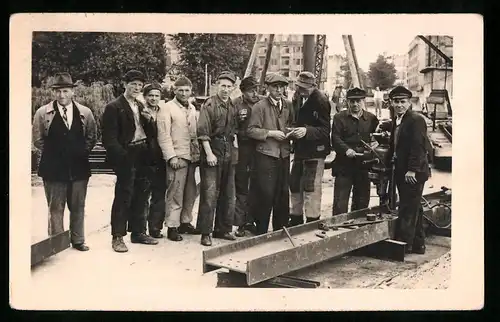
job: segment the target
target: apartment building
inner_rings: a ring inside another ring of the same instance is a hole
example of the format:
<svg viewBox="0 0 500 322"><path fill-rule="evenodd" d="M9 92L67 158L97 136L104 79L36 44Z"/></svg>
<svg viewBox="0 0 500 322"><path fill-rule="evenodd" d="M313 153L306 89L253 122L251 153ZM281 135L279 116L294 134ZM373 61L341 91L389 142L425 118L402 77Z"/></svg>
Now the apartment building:
<svg viewBox="0 0 500 322"><path fill-rule="evenodd" d="M406 86L408 86L408 54L396 54L391 57L390 60L394 65L396 70L396 79L395 84Z"/></svg>
<svg viewBox="0 0 500 322"><path fill-rule="evenodd" d="M341 54L333 54L328 56L327 69L326 77L327 75L326 82L324 88L326 92L332 93L336 85L343 85L344 81L344 76L340 75L341 71L341 68L344 58Z"/></svg>

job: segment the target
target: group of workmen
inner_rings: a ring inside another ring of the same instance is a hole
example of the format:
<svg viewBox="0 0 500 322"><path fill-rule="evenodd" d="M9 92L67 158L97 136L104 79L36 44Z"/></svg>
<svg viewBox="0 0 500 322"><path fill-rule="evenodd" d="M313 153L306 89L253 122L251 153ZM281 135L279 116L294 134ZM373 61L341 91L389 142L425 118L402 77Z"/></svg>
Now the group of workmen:
<svg viewBox="0 0 500 322"><path fill-rule="evenodd" d="M296 81L296 91L291 102L285 95L289 81L277 72L265 77L266 96L259 95L259 83L251 76L242 79L239 86L242 95L234 100L229 97L238 79L233 72L222 72L217 78L217 93L206 100L198 112L191 102L192 84L188 78L181 76L174 82L175 98L161 105L161 85L155 82L147 83L143 73L132 69L123 75L124 93L105 106L101 121L102 143L106 151L107 161L116 175L115 191L111 211L112 248L117 252L129 251L123 239L130 232L130 242L156 246L165 225L167 238L172 241L181 241L183 234L201 235L201 245L212 246L212 238L235 240L249 232L258 235L268 233L270 222L273 231L305 223L318 220L321 215L322 182L326 157L334 150L336 155L332 171L334 178L333 215L346 214L352 189L351 211L368 207L370 199L370 181L366 167L361 166L358 157L364 142L372 142L371 134L379 130L379 121L376 116L362 107L366 92L358 87L348 90L346 96L348 107L331 117L331 106L325 94L318 89L314 75L309 72L301 72ZM84 210L87 187L90 175L89 155L96 143L97 125L91 110L73 100L73 82L69 73L58 73L52 86L56 99L36 111L33 127L33 142L42 152L38 173L43 179L49 210L49 236L63 231L63 213L67 203L70 213L71 246L81 251L89 250L84 237ZM411 92L399 85L389 93L394 111L391 128L391 159L395 166L395 178L400 200L397 239L408 243L408 252L425 253L421 199L424 184L430 173L425 145L427 127L423 118L411 110ZM199 204L197 222L193 226L193 209L199 190ZM196 181L196 167L199 167L199 187ZM145 104L137 99L140 94L144 96Z"/></svg>

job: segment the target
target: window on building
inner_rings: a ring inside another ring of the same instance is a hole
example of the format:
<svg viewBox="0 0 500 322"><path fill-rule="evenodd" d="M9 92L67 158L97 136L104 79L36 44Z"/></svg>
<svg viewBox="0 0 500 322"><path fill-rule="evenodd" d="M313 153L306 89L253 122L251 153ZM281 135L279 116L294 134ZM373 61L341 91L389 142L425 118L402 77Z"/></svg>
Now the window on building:
<svg viewBox="0 0 500 322"><path fill-rule="evenodd" d="M280 73L285 77L289 77L289 71L287 70L285 70Z"/></svg>
<svg viewBox="0 0 500 322"><path fill-rule="evenodd" d="M288 59L284 59L283 61L283 65L288 66L290 64L290 60Z"/></svg>
<svg viewBox="0 0 500 322"><path fill-rule="evenodd" d="M294 59L294 64L297 65L301 66L302 64L302 59L298 58L300 59Z"/></svg>
<svg viewBox="0 0 500 322"><path fill-rule="evenodd" d="M290 51L289 47L285 47L284 46L283 51L285 54L289 54L290 52Z"/></svg>
<svg viewBox="0 0 500 322"><path fill-rule="evenodd" d="M272 60L271 58L271 65L277 65L277 59L273 58Z"/></svg>

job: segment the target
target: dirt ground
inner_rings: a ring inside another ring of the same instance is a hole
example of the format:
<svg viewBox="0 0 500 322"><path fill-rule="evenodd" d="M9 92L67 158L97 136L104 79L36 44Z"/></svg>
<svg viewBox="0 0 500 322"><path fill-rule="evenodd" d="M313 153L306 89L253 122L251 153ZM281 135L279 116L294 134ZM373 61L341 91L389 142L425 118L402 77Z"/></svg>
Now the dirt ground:
<svg viewBox="0 0 500 322"><path fill-rule="evenodd" d="M164 238L155 246L131 244L128 237L124 238L130 252L122 254L115 253L111 248L110 213L114 192L115 175L100 175L91 176L87 195L85 227L86 241L91 250L84 253L69 249L53 256L31 270L31 292L43 295L48 290L86 289L90 292L106 289L110 293L114 289L121 289L124 283L130 283L134 290L150 291L160 285L213 289L217 284L217 271L202 275L202 251L206 248L199 243L199 236L186 236L182 242L174 243ZM324 288L446 288L449 283L451 271L450 239L442 237L429 237L427 241L427 252L424 256L412 254L407 256L404 263L378 260L364 257L350 256L321 263L312 268L297 272L301 277L319 280ZM47 209L43 186L39 177L32 176L32 243L47 238ZM323 181L322 217L330 216L333 198L333 181L330 170L326 170ZM424 194L440 190L441 186L451 187L451 173L435 170L425 187ZM373 186L370 206L376 205L379 201ZM229 243L215 238L213 247ZM197 219L198 199L194 208L194 223ZM65 227L68 228L68 210L65 212ZM130 280L129 276L140 276L140 278Z"/></svg>

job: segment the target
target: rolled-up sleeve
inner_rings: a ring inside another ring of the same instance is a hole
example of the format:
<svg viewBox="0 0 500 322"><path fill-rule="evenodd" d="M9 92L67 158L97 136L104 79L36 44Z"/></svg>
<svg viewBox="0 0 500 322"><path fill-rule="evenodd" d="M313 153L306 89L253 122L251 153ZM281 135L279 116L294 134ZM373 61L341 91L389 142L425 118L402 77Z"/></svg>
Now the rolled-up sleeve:
<svg viewBox="0 0 500 322"><path fill-rule="evenodd" d="M162 152L164 160L168 161L174 157L176 157L176 153L174 148L171 134L171 130L172 126L171 117L170 106L162 106L159 111L157 117L157 127L158 131L157 136L158 143Z"/></svg>
<svg viewBox="0 0 500 322"><path fill-rule="evenodd" d="M257 104L253 106L247 130L247 134L250 138L261 141L265 141L268 135L269 131L268 129L263 128L264 120L263 110L264 106L258 102Z"/></svg>
<svg viewBox="0 0 500 322"><path fill-rule="evenodd" d="M210 137L212 136L212 128L211 124L212 118L212 105L209 103L205 104L204 104L200 110L199 118L197 126L197 131L198 139L201 141L210 141Z"/></svg>
<svg viewBox="0 0 500 322"><path fill-rule="evenodd" d="M43 108L39 108L36 112L35 114L33 123L32 128L32 141L34 146L38 149L42 151L43 151L44 141L44 125L43 118L42 114L44 109Z"/></svg>

